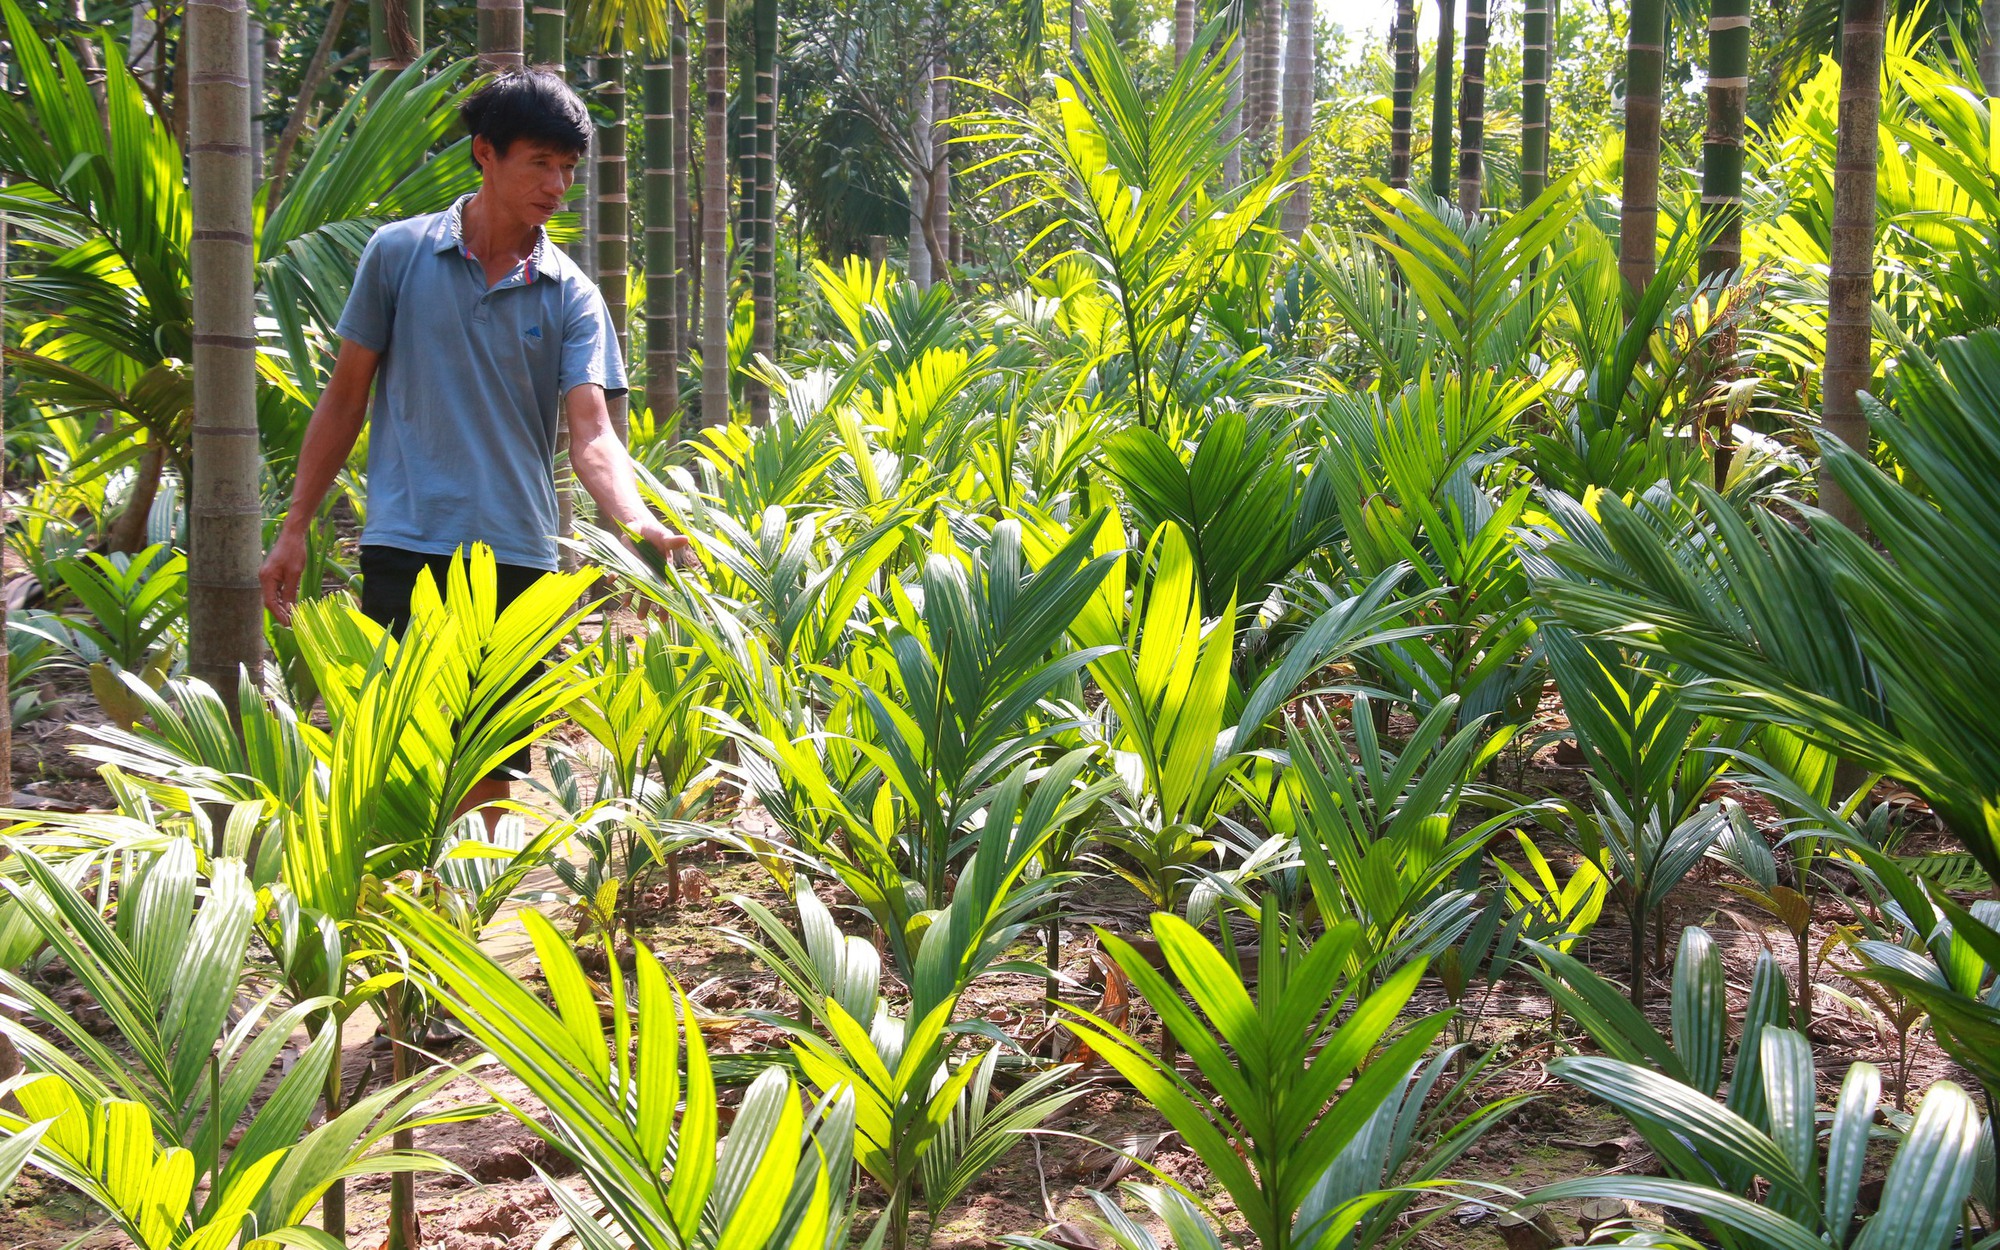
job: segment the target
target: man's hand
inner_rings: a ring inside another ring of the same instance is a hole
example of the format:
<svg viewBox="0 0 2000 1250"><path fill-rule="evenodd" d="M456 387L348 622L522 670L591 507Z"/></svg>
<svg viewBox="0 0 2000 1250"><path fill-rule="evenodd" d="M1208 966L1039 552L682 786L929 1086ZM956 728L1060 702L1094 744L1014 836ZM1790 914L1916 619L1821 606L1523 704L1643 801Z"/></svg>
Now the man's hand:
<svg viewBox="0 0 2000 1250"><path fill-rule="evenodd" d="M637 550L637 543L642 542L654 549L666 563L680 567L692 569L701 566L687 536L672 532L654 516L647 514L628 528L625 540Z"/></svg>
<svg viewBox="0 0 2000 1250"><path fill-rule="evenodd" d="M261 567L260 576L265 606L282 625L290 623L307 555L305 536L286 525L282 529Z"/></svg>

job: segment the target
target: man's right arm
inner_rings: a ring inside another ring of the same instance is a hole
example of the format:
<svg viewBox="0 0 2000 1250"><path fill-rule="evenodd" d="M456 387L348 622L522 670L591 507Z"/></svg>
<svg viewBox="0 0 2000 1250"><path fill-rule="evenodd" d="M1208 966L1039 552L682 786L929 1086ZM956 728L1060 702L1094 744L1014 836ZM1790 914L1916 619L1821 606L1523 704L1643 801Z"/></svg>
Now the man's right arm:
<svg viewBox="0 0 2000 1250"><path fill-rule="evenodd" d="M382 354L350 339L343 340L332 373L315 406L301 444L290 509L260 572L265 605L281 623L288 623L305 563L307 533L320 505L351 452L367 417L367 400Z"/></svg>

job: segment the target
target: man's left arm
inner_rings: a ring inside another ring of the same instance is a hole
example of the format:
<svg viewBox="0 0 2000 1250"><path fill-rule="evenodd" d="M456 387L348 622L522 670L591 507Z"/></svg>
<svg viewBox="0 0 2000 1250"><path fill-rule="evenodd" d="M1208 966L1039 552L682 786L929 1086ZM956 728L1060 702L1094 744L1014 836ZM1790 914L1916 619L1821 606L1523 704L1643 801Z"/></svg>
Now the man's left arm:
<svg viewBox="0 0 2000 1250"><path fill-rule="evenodd" d="M638 489L633 464L611 421L603 386L584 382L569 389L565 401L570 438L570 461L578 480L596 503L603 524L619 527L649 543L665 557L672 558L689 546L687 537L672 532L645 506Z"/></svg>

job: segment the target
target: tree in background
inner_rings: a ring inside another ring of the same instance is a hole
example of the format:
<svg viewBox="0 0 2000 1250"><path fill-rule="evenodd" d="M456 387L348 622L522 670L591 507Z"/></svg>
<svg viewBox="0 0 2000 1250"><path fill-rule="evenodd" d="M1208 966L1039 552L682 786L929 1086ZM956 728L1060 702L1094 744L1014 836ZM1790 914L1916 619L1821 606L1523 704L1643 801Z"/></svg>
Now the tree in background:
<svg viewBox="0 0 2000 1250"><path fill-rule="evenodd" d="M1652 279L1656 262L1663 67L1666 20L1665 0L1632 0L1627 39L1621 217L1619 243L1620 272L1629 291L1641 292Z"/></svg>
<svg viewBox="0 0 2000 1250"><path fill-rule="evenodd" d="M729 420L729 370L728 337L730 314L726 247L729 186L727 158L728 63L726 6L723 0L706 0L704 15L705 138L702 195L702 425L712 427L726 425Z"/></svg>
<svg viewBox="0 0 2000 1250"><path fill-rule="evenodd" d="M1439 26L1434 63L1430 190L1435 197L1446 198L1452 194L1452 91L1455 61L1455 0L1439 0Z"/></svg>
<svg viewBox="0 0 2000 1250"><path fill-rule="evenodd" d="M1873 307L1874 257L1881 79L1885 18L1885 0L1846 0L1843 5L1841 53L1822 404L1824 431L1865 455L1871 436L1858 396L1872 378L1871 312ZM1821 507L1850 529L1863 532L1865 524L1851 497L1824 474L1819 482Z"/></svg>
<svg viewBox="0 0 2000 1250"><path fill-rule="evenodd" d="M477 0L478 55L481 73L496 73L522 68L524 61L524 13L522 0Z"/></svg>
<svg viewBox="0 0 2000 1250"><path fill-rule="evenodd" d="M1550 6L1552 0L1526 0L1523 23L1521 98L1520 183L1523 206L1533 203L1546 187L1548 171L1548 84L1553 36Z"/></svg>
<svg viewBox="0 0 2000 1250"><path fill-rule="evenodd" d="M1488 0L1467 0L1464 53L1459 106L1460 148L1458 162L1458 204L1461 211L1469 215L1479 211L1482 199L1484 171L1484 130L1486 103L1486 66L1489 31Z"/></svg>
<svg viewBox="0 0 2000 1250"><path fill-rule="evenodd" d="M1391 97L1391 142L1387 182L1393 188L1407 188L1410 178L1413 124L1413 105L1418 75L1418 61L1415 0L1397 0L1390 36L1393 61L1393 81Z"/></svg>
<svg viewBox="0 0 2000 1250"><path fill-rule="evenodd" d="M189 641L191 671L218 689L233 689L240 666L257 667L263 651L261 462L257 416L257 341L255 299L253 192L256 181L249 150L248 27L245 0L189 0L183 54L188 59L191 205L195 224L190 243L193 344L193 475L190 494Z"/></svg>
<svg viewBox="0 0 2000 1250"><path fill-rule="evenodd" d="M671 421L679 415L678 356L679 319L677 206L674 196L675 131L686 101L675 99L671 40L668 45L648 44L642 65L642 130L643 150L646 374L645 392L648 411L656 423ZM668 0L677 11L681 0Z"/></svg>
<svg viewBox="0 0 2000 1250"><path fill-rule="evenodd" d="M1282 215L1282 226L1286 234L1295 240L1302 237L1311 220L1311 143L1316 99L1314 9L1313 0L1288 0L1287 11L1288 24L1285 65L1283 131L1280 151L1288 157L1292 176L1298 180L1286 200Z"/></svg>
<svg viewBox="0 0 2000 1250"><path fill-rule="evenodd" d="M777 222L776 191L778 40L778 0L753 0L754 57L754 114L755 136L753 234L750 271L753 312L752 352L772 360L776 355L776 256ZM769 388L753 375L745 386L753 420L768 425L771 413Z"/></svg>

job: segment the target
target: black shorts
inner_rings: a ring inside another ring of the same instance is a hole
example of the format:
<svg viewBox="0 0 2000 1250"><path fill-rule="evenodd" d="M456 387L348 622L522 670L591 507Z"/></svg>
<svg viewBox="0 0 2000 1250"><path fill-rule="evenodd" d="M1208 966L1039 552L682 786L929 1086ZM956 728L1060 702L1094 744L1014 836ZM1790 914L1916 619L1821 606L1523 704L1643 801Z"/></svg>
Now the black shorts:
<svg viewBox="0 0 2000 1250"><path fill-rule="evenodd" d="M360 550L361 612L399 636L409 627L414 587L422 570L430 569L442 596L452 556L418 553L386 546L362 546ZM496 566L497 607L503 610L545 574L544 570L501 564ZM531 765L529 748L525 746L506 759L494 775L509 779L526 778ZM540 671L539 663L534 674L526 675L509 693L509 697L523 690Z"/></svg>

